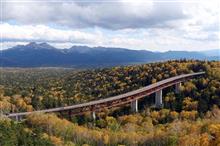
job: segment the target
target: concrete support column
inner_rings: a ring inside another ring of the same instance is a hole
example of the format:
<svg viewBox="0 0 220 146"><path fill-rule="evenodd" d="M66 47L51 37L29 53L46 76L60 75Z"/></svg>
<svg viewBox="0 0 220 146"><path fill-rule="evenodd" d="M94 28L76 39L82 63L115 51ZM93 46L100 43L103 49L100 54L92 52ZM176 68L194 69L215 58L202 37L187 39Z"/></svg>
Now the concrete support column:
<svg viewBox="0 0 220 146"><path fill-rule="evenodd" d="M131 102L131 111L134 112L138 112L138 100L135 100Z"/></svg>
<svg viewBox="0 0 220 146"><path fill-rule="evenodd" d="M15 119L17 122L22 120L24 118L21 116L15 116Z"/></svg>
<svg viewBox="0 0 220 146"><path fill-rule="evenodd" d="M19 121L19 116L17 116L15 117L16 121Z"/></svg>
<svg viewBox="0 0 220 146"><path fill-rule="evenodd" d="M175 92L176 94L180 93L181 82L176 84L175 85Z"/></svg>
<svg viewBox="0 0 220 146"><path fill-rule="evenodd" d="M92 111L92 117L95 122L96 119L96 115L95 111Z"/></svg>
<svg viewBox="0 0 220 146"><path fill-rule="evenodd" d="M155 97L155 104L156 108L161 108L163 106L162 97L162 89L158 91L157 90Z"/></svg>

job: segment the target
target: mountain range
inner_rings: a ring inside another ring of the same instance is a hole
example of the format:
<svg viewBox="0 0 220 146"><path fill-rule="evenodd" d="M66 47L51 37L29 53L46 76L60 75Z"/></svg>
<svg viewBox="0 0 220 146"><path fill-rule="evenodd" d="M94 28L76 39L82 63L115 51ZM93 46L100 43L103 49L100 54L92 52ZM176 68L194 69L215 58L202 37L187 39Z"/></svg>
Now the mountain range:
<svg viewBox="0 0 220 146"><path fill-rule="evenodd" d="M178 51L156 52L149 51L143 50L134 50L122 48L100 47L77 46L73 46L68 49L59 49L52 46L46 43L38 43L32 42L26 45L18 45L8 49L1 51L0 62L2 67L94 67L107 66L124 65L150 62L167 60L176 59L188 59L211 60L220 60L220 51L219 49L207 51L199 52Z"/></svg>

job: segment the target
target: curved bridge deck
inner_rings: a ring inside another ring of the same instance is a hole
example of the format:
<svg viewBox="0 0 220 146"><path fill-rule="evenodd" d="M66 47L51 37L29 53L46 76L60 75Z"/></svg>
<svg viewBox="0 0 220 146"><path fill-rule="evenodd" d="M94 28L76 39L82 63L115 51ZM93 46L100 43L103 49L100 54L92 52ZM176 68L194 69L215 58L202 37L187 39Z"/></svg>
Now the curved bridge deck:
<svg viewBox="0 0 220 146"><path fill-rule="evenodd" d="M194 73L181 75L162 80L158 82L130 92L123 94L111 97L104 99L97 100L85 103L73 105L71 106L61 107L48 109L35 111L31 112L11 113L7 115L10 118L14 118L21 117L34 113L44 113L57 112L68 111L75 115L90 111L99 111L104 109L122 105L129 103L133 101L144 97L163 89L170 86L183 82L196 76L202 75L206 73L204 72L197 72L199 73Z"/></svg>

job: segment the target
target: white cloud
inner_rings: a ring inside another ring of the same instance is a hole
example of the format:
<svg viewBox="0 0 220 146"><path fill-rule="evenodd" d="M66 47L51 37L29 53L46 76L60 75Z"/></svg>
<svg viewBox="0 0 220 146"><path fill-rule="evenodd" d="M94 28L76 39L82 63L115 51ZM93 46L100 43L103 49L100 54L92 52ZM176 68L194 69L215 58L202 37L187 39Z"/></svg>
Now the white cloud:
<svg viewBox="0 0 220 146"><path fill-rule="evenodd" d="M95 42L99 39L100 35L99 37L100 34L94 33L93 34L91 33L75 30L66 30L51 28L47 26L43 25L35 25L37 26L29 25L12 25L5 23L1 24L0 25L0 29L2 33L3 39L3 41L37 41L56 42L63 42L82 43L91 43Z"/></svg>
<svg viewBox="0 0 220 146"><path fill-rule="evenodd" d="M148 30L144 29L128 30L121 30L115 31L109 30L105 30L98 28L94 30L89 32L85 30L66 30L51 28L47 26L41 25L35 25L37 26L29 25L21 25L21 26L4 23L5 24L0 24L0 29L3 33L3 49L7 48L12 46L13 42L17 42L13 45L20 44L24 44L32 41L43 42L48 42L55 46L59 48L67 48L73 45L103 46L112 47L118 47L134 49L145 49L155 51L178 50L198 50L196 49L205 50L211 48L218 48L218 40L210 40L205 42L200 40L204 40L207 34L199 35L195 38L194 34L189 35L188 33L180 35L179 32L174 29L172 30L168 29L156 28Z"/></svg>

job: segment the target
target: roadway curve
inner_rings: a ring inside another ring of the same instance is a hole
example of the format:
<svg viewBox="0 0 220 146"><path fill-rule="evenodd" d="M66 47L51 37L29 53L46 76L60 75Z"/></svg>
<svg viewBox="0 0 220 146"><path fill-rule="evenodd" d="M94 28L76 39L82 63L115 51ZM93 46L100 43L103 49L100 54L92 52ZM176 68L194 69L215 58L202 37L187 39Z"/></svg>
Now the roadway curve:
<svg viewBox="0 0 220 146"><path fill-rule="evenodd" d="M142 98L158 91L165 88L190 79L196 76L199 76L205 74L205 72L199 72L197 73L185 74L169 78L158 82L130 92L123 94L111 97L104 99L97 100L85 103L73 105L71 106L61 107L48 109L29 112L11 113L7 115L7 117L12 118L14 118L26 116L33 113L47 113L56 112L69 111L71 115L72 114L75 115L90 111L99 111L104 109L118 106L126 104L138 99Z"/></svg>

